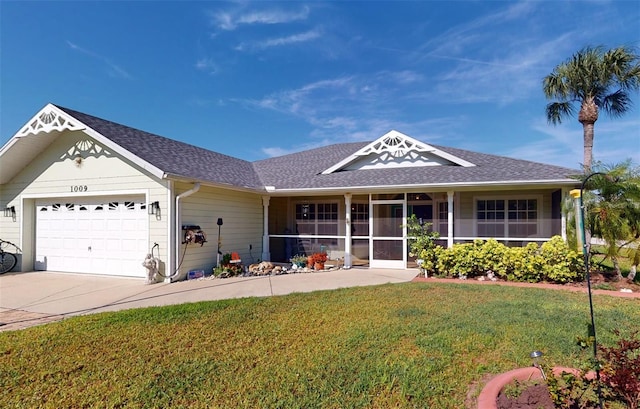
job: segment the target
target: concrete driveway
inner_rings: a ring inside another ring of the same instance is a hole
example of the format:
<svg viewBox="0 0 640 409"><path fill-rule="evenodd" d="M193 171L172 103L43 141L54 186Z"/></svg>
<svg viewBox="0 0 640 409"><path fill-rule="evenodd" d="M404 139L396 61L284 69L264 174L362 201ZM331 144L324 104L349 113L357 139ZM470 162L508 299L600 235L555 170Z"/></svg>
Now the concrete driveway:
<svg viewBox="0 0 640 409"><path fill-rule="evenodd" d="M168 305L211 300L248 297L260 297L360 286L407 282L416 277L418 270L356 269L255 277L240 277L221 279L205 279L148 285L141 279L49 272L12 273L0 275L0 331L20 329L58 320L77 315L144 307Z"/></svg>

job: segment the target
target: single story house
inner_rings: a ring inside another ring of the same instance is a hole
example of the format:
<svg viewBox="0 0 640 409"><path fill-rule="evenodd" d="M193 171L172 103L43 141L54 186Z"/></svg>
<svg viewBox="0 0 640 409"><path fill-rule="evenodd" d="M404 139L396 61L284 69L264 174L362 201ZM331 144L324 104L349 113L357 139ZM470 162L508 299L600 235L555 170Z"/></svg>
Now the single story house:
<svg viewBox="0 0 640 409"><path fill-rule="evenodd" d="M285 262L293 255L323 250L346 267L359 266L375 268L411 268L405 224L406 218L414 213L440 234L441 243L446 246L479 238L495 238L511 245L545 241L555 235L565 235L565 218L560 209L563 198L580 183L573 177L579 170L428 144L393 130L370 142L341 143L278 157L249 162L48 103L0 149L0 205L5 211L0 220L0 238L17 243L22 249L16 271L42 270L147 277L143 262L148 253L159 259L165 280L183 279L189 270L211 270L219 261L220 254L237 252L245 264L262 260ZM200 230L206 242L188 241Z"/></svg>

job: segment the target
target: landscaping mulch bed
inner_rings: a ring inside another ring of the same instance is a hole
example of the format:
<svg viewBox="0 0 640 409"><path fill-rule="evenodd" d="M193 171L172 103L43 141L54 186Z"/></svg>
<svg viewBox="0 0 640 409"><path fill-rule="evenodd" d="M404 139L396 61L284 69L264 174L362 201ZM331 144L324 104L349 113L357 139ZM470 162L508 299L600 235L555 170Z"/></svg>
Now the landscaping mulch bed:
<svg viewBox="0 0 640 409"><path fill-rule="evenodd" d="M546 384L532 384L534 385L529 385L520 390L518 396L509 396L503 390L498 396L496 403L498 409L555 409L555 406L549 394Z"/></svg>

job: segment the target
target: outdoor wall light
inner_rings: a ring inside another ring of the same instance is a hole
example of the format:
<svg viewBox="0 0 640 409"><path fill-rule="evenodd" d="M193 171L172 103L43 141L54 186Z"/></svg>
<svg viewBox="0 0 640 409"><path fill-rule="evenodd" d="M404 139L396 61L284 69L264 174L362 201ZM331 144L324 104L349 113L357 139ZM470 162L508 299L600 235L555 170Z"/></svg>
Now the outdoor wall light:
<svg viewBox="0 0 640 409"><path fill-rule="evenodd" d="M16 211L15 206L9 206L11 207L6 207L4 210L4 217L8 217L15 218L16 216Z"/></svg>
<svg viewBox="0 0 640 409"><path fill-rule="evenodd" d="M148 211L149 215L155 215L159 214L160 210L159 201L155 201L151 203L149 203L148 207Z"/></svg>

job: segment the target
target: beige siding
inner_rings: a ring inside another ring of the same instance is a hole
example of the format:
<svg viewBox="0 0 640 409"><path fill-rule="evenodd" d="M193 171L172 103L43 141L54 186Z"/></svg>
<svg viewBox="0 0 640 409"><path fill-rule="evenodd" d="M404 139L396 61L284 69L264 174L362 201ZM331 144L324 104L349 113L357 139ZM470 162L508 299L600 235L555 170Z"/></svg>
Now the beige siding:
<svg viewBox="0 0 640 409"><path fill-rule="evenodd" d="M260 259L262 251L263 221L263 212L262 197L257 194L247 193L203 186L199 191L181 200L181 225L199 225L207 236L207 242L202 246L196 244L182 245L178 257L180 276L191 270L205 270L208 274L216 264L217 259L218 235L217 219L222 218L224 223L220 228L221 247L220 251L224 253L238 252L245 266ZM194 185L181 183L176 186L176 195L189 190ZM179 238L183 238L183 232L179 232Z"/></svg>
<svg viewBox="0 0 640 409"><path fill-rule="evenodd" d="M77 131L73 132L67 131L58 136L54 143L22 170L7 184L0 187L0 203L3 207L12 205L16 207L17 217L15 221L5 217L0 220L0 237L22 244L24 253L23 271L32 269L35 243L35 199L40 198L62 198L79 199L86 197L133 193L143 195L150 202L159 200L161 211L160 217L149 215L149 247L157 241L163 249L167 247L167 231L169 219L166 182L153 177L134 164L97 144L83 132ZM78 163L76 156L77 151L81 152L82 160ZM141 254L141 263L145 255Z"/></svg>

